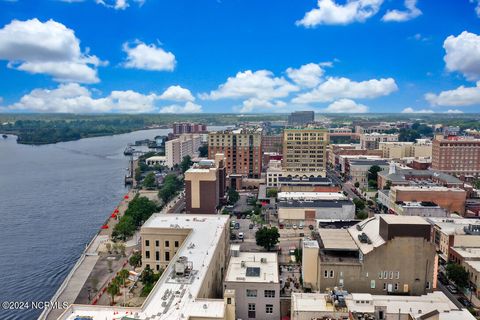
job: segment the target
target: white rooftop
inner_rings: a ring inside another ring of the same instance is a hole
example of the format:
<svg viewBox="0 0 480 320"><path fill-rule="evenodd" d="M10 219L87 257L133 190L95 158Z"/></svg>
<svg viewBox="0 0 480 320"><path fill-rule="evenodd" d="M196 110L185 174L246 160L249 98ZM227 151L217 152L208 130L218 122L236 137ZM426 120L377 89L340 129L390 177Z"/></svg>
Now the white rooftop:
<svg viewBox="0 0 480 320"><path fill-rule="evenodd" d="M450 188L442 186L432 185L407 185L409 186L403 185L398 185L393 187L392 186L391 190L408 191L413 191L417 192L426 191L441 191L460 192L464 192L466 191L460 188Z"/></svg>
<svg viewBox="0 0 480 320"><path fill-rule="evenodd" d="M154 316L156 320L177 319L187 319L194 316L212 318L223 317L225 308L223 299L216 300L212 299L197 299L200 290L217 246L224 230L227 226L229 217L220 215L210 216L203 215L167 214L156 213L147 220L142 228L161 228L190 229L191 231L177 252L176 257L185 256L193 263L193 272L196 274L187 281L172 278L171 275L174 270L174 263L170 263L141 307L137 308L127 308L90 305L71 305L59 319L72 320L79 316L90 317L95 320L114 319L119 319L123 316L128 315L137 319L144 319Z"/></svg>
<svg viewBox="0 0 480 320"><path fill-rule="evenodd" d="M476 272L480 272L480 261L473 260L471 261L468 260L464 262L466 264L476 271Z"/></svg>
<svg viewBox="0 0 480 320"><path fill-rule="evenodd" d="M333 200L344 200L348 198L340 192L278 192L278 199L281 200Z"/></svg>
<svg viewBox="0 0 480 320"><path fill-rule="evenodd" d="M331 303L327 304L327 294L319 293L292 293L291 297L292 301L292 310L303 312L307 311L308 312L312 312L318 311L316 312L335 311L334 307Z"/></svg>
<svg viewBox="0 0 480 320"><path fill-rule="evenodd" d="M358 246L356 244L353 240L351 234L345 229L323 229L318 229L319 235L323 244L324 249L331 250L337 250L354 251L358 250Z"/></svg>
<svg viewBox="0 0 480 320"><path fill-rule="evenodd" d="M453 250L459 255L463 258L467 260L475 259L476 260L480 260L480 248L473 248L455 247L451 247L452 251Z"/></svg>
<svg viewBox="0 0 480 320"><path fill-rule="evenodd" d="M364 220L356 225L351 227L347 229L351 236L353 240L357 245L363 254L367 254L376 248L384 244L385 240L380 236L379 231L379 215L375 215L377 216ZM358 239L358 235L363 234L361 233L365 233L369 238L372 244L363 243ZM358 225L361 227L361 230L356 229Z"/></svg>
<svg viewBox="0 0 480 320"><path fill-rule="evenodd" d="M240 252L238 257L231 256L225 279L226 282L244 282L267 283L279 283L278 268L278 258L277 253L259 252Z"/></svg>

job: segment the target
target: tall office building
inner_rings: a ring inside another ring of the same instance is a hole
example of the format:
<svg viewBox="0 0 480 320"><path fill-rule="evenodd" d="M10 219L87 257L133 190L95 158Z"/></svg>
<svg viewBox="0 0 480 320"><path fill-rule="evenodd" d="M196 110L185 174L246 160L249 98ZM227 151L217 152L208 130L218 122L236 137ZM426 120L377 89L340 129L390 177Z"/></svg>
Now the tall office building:
<svg viewBox="0 0 480 320"><path fill-rule="evenodd" d="M328 138L328 133L326 129L320 128L309 127L305 128L292 128L284 130L283 145L283 169L287 174L291 174L293 176L297 174L302 176L304 175L308 176L312 175L317 176L325 176L326 169Z"/></svg>
<svg viewBox="0 0 480 320"><path fill-rule="evenodd" d="M209 159L214 159L217 153L224 153L226 160L226 171L227 175L240 175L244 177L257 178L261 177L262 161L262 129L246 129L228 130L209 133L208 142L208 155Z"/></svg>
<svg viewBox="0 0 480 320"><path fill-rule="evenodd" d="M445 138L441 135L437 135L433 141L432 150L432 169L455 175L469 177L480 176L480 139L476 139L472 137L468 137L450 136Z"/></svg>
<svg viewBox="0 0 480 320"><path fill-rule="evenodd" d="M288 124L291 125L305 125L313 122L314 120L314 111L297 111L292 113L291 113L288 118Z"/></svg>

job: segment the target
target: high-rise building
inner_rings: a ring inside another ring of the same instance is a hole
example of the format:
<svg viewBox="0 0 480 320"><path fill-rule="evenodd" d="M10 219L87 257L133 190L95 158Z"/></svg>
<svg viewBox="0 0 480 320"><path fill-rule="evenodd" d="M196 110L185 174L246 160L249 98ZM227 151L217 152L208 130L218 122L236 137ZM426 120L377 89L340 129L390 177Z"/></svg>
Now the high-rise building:
<svg viewBox="0 0 480 320"><path fill-rule="evenodd" d="M193 157L198 153L198 149L201 145L201 136L194 134L183 134L178 138L170 140L165 143L165 148L166 166L172 167L177 164L181 162L185 156L190 155L188 156Z"/></svg>
<svg viewBox="0 0 480 320"><path fill-rule="evenodd" d="M480 176L480 139L476 139L472 137L468 137L450 136L444 139L443 135L437 135L433 141L432 152L432 169L459 176L471 177Z"/></svg>
<svg viewBox="0 0 480 320"><path fill-rule="evenodd" d="M305 128L293 128L285 129L283 139L283 169L287 174L303 176L308 176L312 175L317 176L325 176L326 169L328 138L328 133L326 129L320 128L309 127Z"/></svg>
<svg viewBox="0 0 480 320"><path fill-rule="evenodd" d="M228 130L209 133L208 142L208 155L209 159L214 159L217 153L224 153L226 160L226 171L228 176L233 174L251 178L258 178L261 176L262 162L262 129L246 129Z"/></svg>
<svg viewBox="0 0 480 320"><path fill-rule="evenodd" d="M174 135L178 135L188 133L206 133L207 131L207 126L204 124L199 123L181 122L177 122L173 123L173 133Z"/></svg>
<svg viewBox="0 0 480 320"><path fill-rule="evenodd" d="M201 214L213 214L217 213L217 208L221 201L224 197L226 185L225 181L226 177L224 163L224 154L217 154L214 160L202 160L185 172L185 191L186 213Z"/></svg>
<svg viewBox="0 0 480 320"><path fill-rule="evenodd" d="M314 122L314 111L296 111L292 113L291 113L288 118L288 125L305 125Z"/></svg>

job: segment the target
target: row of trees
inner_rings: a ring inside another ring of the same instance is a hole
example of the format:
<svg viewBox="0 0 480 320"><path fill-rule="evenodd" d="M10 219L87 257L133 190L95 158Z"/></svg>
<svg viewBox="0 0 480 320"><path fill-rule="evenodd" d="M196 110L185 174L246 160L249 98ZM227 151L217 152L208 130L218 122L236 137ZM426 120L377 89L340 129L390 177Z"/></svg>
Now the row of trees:
<svg viewBox="0 0 480 320"><path fill-rule="evenodd" d="M163 201L163 204L167 204L170 200L174 198L182 188L183 186L183 182L174 174L168 174L164 179L162 186L159 191L158 193L158 197Z"/></svg>
<svg viewBox="0 0 480 320"><path fill-rule="evenodd" d="M112 234L112 240L125 240L133 235L136 229L142 225L153 213L158 211L159 209L156 203L152 201L145 197L141 197L137 195L130 202L128 208L117 224L114 228Z"/></svg>
<svg viewBox="0 0 480 320"><path fill-rule="evenodd" d="M112 281L107 288L107 292L111 297L111 304L113 305L115 302L115 296L119 294L120 292L120 288L124 286L127 280L129 275L129 271L127 269L123 269L119 271L117 275Z"/></svg>

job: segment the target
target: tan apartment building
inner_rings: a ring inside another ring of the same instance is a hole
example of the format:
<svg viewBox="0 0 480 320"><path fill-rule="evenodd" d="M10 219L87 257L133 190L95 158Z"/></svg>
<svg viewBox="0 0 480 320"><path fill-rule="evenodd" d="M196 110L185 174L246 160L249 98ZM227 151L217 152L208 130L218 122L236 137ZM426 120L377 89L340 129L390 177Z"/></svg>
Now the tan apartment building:
<svg viewBox="0 0 480 320"><path fill-rule="evenodd" d="M186 213L201 214L216 214L218 206L219 206L224 198L226 189L226 175L224 163L225 159L223 154L217 154L214 160L202 160L185 172L185 191Z"/></svg>
<svg viewBox="0 0 480 320"><path fill-rule="evenodd" d="M322 128L307 127L305 128L289 128L284 130L283 139L283 161L282 166L284 171L293 176L297 175L302 176L326 176L326 170L328 139L328 134L327 130Z"/></svg>
<svg viewBox="0 0 480 320"><path fill-rule="evenodd" d="M258 178L261 176L262 164L262 129L243 129L219 131L215 132L210 132L208 136L208 155L209 159L214 159L217 153L224 153L226 160L225 164L227 175L238 175L250 178Z"/></svg>
<svg viewBox="0 0 480 320"><path fill-rule="evenodd" d="M336 287L352 292L359 292L375 294L393 294L421 295L432 291L436 286L437 264L437 257L434 244L430 241L431 231L431 225L420 217L406 217L390 215L377 215L347 229L319 229L318 248L310 242L305 242L303 247L306 252L303 256L302 265L304 277L304 285L320 292Z"/></svg>
<svg viewBox="0 0 480 320"><path fill-rule="evenodd" d="M465 212L465 206L467 193L465 190L458 188L451 188L440 186L416 185L410 186L392 186L388 194L390 203L393 204L397 202L432 202L452 213L456 212L463 215Z"/></svg>
<svg viewBox="0 0 480 320"><path fill-rule="evenodd" d="M360 145L361 149L366 149L370 150L379 149L380 145L380 143L385 142L397 142L398 140L398 134L393 134L379 133L376 132L372 133L364 133L360 135Z"/></svg>
<svg viewBox="0 0 480 320"><path fill-rule="evenodd" d="M188 155L193 158L197 153L198 149L201 145L201 136L196 134L181 134L177 139L168 140L165 144L165 148L166 166L172 167L177 164L181 163L184 157Z"/></svg>
<svg viewBox="0 0 480 320"><path fill-rule="evenodd" d="M445 138L441 135L437 135L433 141L432 152L432 169L459 176L472 177L476 177L480 175L480 139L475 139L472 137L457 137L459 136Z"/></svg>
<svg viewBox="0 0 480 320"><path fill-rule="evenodd" d="M228 216L187 215L183 214L164 214L156 213L149 218L140 230L142 251L142 267L150 266L154 271L158 265L165 269L146 299L140 307L130 307L95 305L70 305L58 319L62 320L89 319L128 319L133 318L141 320L155 319L160 320L182 319L197 320L235 320L235 292L231 290L223 290L223 279L229 254L229 248L227 244L229 237ZM157 260L155 252L159 252ZM168 255L168 259L162 258Z"/></svg>
<svg viewBox="0 0 480 320"><path fill-rule="evenodd" d="M231 245L231 255L224 283L225 290L235 290L236 312L236 319L256 319L275 320L280 319L280 287L278 267L278 257L277 253L258 252L240 252L240 245Z"/></svg>
<svg viewBox="0 0 480 320"><path fill-rule="evenodd" d="M380 142L379 149L382 150L382 157L392 159L399 159L409 157L417 158L424 157L432 157L432 145L430 141L421 140L415 143L411 142Z"/></svg>

